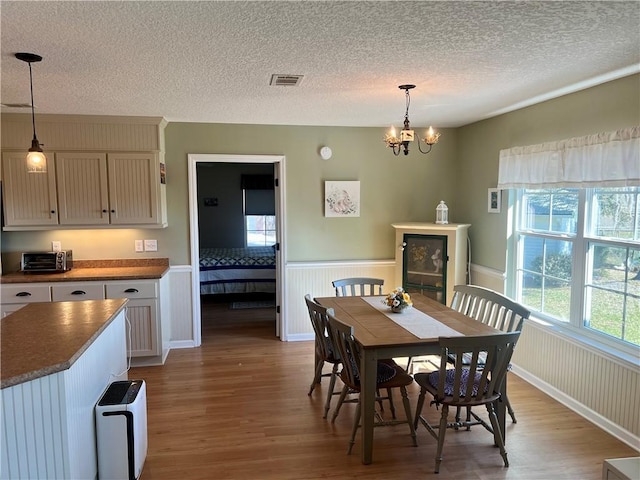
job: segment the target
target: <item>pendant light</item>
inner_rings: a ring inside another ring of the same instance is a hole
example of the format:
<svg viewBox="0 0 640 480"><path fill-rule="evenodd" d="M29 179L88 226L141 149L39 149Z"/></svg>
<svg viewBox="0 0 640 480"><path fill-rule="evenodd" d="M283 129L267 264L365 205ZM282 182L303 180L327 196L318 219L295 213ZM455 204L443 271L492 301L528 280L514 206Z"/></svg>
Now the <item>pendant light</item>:
<svg viewBox="0 0 640 480"><path fill-rule="evenodd" d="M46 173L47 169L47 159L43 152L42 146L37 139L35 125L35 118L33 94L33 88L31 64L39 62L43 59L41 56L31 53L20 52L15 54L16 58L29 64L31 104L32 115L33 137L31 146L28 150L28 154L26 158L27 164L27 171L30 173Z"/></svg>

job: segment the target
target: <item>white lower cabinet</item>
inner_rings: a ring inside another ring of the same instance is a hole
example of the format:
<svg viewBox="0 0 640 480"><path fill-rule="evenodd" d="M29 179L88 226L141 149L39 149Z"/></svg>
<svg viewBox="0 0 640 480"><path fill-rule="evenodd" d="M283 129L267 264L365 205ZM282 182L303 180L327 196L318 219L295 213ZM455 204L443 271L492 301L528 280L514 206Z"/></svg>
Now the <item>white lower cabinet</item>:
<svg viewBox="0 0 640 480"><path fill-rule="evenodd" d="M161 295L168 296L165 284L169 281L166 276L160 279L70 282L11 284L2 285L1 292L2 307L1 308L2 318L29 303L40 302L53 302L129 298L126 308L126 323L127 351L133 366L158 365L163 364L169 351L169 339L168 311L162 319L161 302Z"/></svg>
<svg viewBox="0 0 640 480"><path fill-rule="evenodd" d="M128 349L132 358L137 357L160 357L160 363L164 363L169 348L164 346L168 343L168 333L162 327L160 307L160 280L131 280L131 281L106 282L106 298L128 298L127 309L127 327L131 333L127 335ZM135 361L136 366L149 362ZM152 364L154 359L150 359Z"/></svg>
<svg viewBox="0 0 640 480"><path fill-rule="evenodd" d="M8 285L4 285L0 288L1 310L2 318L29 303L46 302L51 302L51 290L49 285L39 284L12 284Z"/></svg>

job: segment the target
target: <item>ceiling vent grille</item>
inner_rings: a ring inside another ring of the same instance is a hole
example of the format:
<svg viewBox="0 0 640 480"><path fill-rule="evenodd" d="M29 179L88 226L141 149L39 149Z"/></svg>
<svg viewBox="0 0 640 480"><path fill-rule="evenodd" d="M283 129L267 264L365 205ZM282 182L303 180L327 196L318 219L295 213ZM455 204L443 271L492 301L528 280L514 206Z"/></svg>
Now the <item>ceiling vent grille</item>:
<svg viewBox="0 0 640 480"><path fill-rule="evenodd" d="M299 75L277 74L272 74L270 84L272 86L299 86L304 76L305 75Z"/></svg>

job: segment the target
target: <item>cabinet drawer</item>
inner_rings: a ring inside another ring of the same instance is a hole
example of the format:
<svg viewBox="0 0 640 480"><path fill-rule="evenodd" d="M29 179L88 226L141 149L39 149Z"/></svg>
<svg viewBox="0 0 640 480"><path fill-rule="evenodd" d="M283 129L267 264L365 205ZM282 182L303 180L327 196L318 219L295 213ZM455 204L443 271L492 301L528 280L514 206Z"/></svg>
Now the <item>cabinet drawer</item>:
<svg viewBox="0 0 640 480"><path fill-rule="evenodd" d="M157 289L157 282L137 282L129 281L131 282L111 283L106 285L106 298L127 298L131 299L142 298L155 298L158 296Z"/></svg>
<svg viewBox="0 0 640 480"><path fill-rule="evenodd" d="M31 285L27 286L23 285L2 285L1 289L1 299L3 304L13 304L18 303L22 304L38 302L51 302L51 293L48 285Z"/></svg>
<svg viewBox="0 0 640 480"><path fill-rule="evenodd" d="M100 300L104 299L104 289L103 284L99 283L95 284L75 284L53 285L52 288L52 297L53 301L70 301L93 300Z"/></svg>

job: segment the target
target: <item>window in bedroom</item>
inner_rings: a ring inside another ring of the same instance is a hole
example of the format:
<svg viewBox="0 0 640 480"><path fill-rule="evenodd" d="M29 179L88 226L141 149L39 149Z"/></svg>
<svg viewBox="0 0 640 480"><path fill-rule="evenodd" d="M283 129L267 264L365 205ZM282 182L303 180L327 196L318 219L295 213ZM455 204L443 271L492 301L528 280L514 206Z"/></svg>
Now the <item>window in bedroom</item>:
<svg viewBox="0 0 640 480"><path fill-rule="evenodd" d="M276 217L273 215L245 215L246 241L246 246L270 246L276 244L276 234L275 221Z"/></svg>
<svg viewBox="0 0 640 480"><path fill-rule="evenodd" d="M558 322L635 346L640 345L640 187L619 187L613 188L563 189L516 189L514 233L514 283L516 299L534 310L538 316L554 322Z"/></svg>

